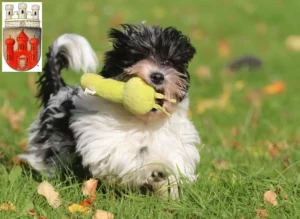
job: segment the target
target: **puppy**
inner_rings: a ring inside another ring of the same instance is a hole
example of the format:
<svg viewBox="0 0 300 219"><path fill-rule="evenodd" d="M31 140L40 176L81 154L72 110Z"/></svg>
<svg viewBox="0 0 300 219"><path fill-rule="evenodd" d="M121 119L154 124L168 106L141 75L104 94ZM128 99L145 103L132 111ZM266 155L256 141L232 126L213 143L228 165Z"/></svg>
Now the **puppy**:
<svg viewBox="0 0 300 219"><path fill-rule="evenodd" d="M146 188L164 195L168 189L174 199L178 196L177 184L183 179L190 181L196 180L195 169L200 160L199 152L196 145L200 143L199 135L191 121L187 118L188 104L188 91L190 79L188 71L188 65L196 51L187 37L173 27L163 28L156 26L134 25L124 24L121 30L111 29L108 34L112 44L112 49L106 52L103 67L100 74L104 77L126 82L130 77L139 77L157 91L177 100L176 104L161 100L156 101L173 115L169 117L155 109L143 116L136 116L125 110L121 104L113 103L99 97L87 96L79 86L67 86L61 76L61 70L68 67L75 71L91 72L95 73L98 66L97 58L89 43L84 37L74 34L64 34L54 41L47 54L47 61L38 82L39 86L39 96L43 107L30 128L29 141L26 154L20 154L20 158L28 162L33 168L50 176L54 175L57 170L70 169L76 172L90 173L92 177L113 185L122 185L130 189L136 190Z"/></svg>

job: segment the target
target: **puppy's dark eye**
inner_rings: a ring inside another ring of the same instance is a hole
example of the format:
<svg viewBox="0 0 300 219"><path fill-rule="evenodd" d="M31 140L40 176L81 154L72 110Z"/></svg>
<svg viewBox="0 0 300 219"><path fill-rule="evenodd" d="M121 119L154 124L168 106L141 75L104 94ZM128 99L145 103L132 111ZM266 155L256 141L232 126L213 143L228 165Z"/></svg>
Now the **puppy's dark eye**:
<svg viewBox="0 0 300 219"><path fill-rule="evenodd" d="M168 60L164 60L166 61L162 61L161 64L163 66L170 66L171 64L172 63Z"/></svg>

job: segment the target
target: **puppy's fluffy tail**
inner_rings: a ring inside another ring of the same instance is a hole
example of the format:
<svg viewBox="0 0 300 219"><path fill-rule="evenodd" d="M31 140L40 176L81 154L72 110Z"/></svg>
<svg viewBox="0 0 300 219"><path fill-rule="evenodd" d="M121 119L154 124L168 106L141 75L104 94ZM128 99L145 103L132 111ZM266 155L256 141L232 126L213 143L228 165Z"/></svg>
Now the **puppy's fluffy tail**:
<svg viewBox="0 0 300 219"><path fill-rule="evenodd" d="M61 88L67 86L61 76L61 70L69 67L73 70L77 72L81 70L84 72L96 72L98 65L98 60L96 55L89 43L85 38L79 35L73 34L64 34L57 38L49 48L49 52L46 54L47 60L43 69L43 72L37 82L39 85L39 91L37 97L41 99L43 105L46 106L51 95L55 95Z"/></svg>

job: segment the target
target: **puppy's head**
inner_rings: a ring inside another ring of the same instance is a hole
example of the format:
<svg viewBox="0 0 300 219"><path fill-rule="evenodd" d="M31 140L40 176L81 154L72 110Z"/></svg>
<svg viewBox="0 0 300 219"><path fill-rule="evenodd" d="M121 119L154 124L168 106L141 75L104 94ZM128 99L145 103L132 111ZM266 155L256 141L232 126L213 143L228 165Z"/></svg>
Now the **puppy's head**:
<svg viewBox="0 0 300 219"><path fill-rule="evenodd" d="M111 29L108 35L112 42L113 46L111 51L106 52L104 65L100 75L122 81L126 81L133 77L140 77L148 84L154 88L158 92L163 94L168 98L175 98L179 102L185 98L188 92L190 76L187 70L189 61L192 59L196 51L187 37L173 27L169 27L164 29L158 26L133 25L123 24L121 30ZM166 114L154 109L146 115L140 118L148 120L160 118ZM157 103L165 108L168 112L173 113L176 108L176 104L158 100Z"/></svg>

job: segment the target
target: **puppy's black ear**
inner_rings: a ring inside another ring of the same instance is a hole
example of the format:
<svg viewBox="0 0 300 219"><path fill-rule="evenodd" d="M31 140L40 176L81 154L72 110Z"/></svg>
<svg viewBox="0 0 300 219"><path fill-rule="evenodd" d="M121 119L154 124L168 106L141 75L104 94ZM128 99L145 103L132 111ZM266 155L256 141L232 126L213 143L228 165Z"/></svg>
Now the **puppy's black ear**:
<svg viewBox="0 0 300 219"><path fill-rule="evenodd" d="M168 27L163 30L162 35L162 42L164 43L163 48L168 49L167 54L172 57L174 62L179 63L187 63L192 60L196 52L196 50L192 44L191 45L190 39L186 36L180 31L173 27Z"/></svg>
<svg viewBox="0 0 300 219"><path fill-rule="evenodd" d="M195 48L190 42L189 38L187 38L186 51L185 53L187 61L190 62L193 58L196 53L196 49Z"/></svg>
<svg viewBox="0 0 300 219"><path fill-rule="evenodd" d="M111 41L113 44L113 46L114 48L118 48L122 46L130 39L128 34L125 33L117 29L111 28L113 29L110 29L108 33L108 37Z"/></svg>

